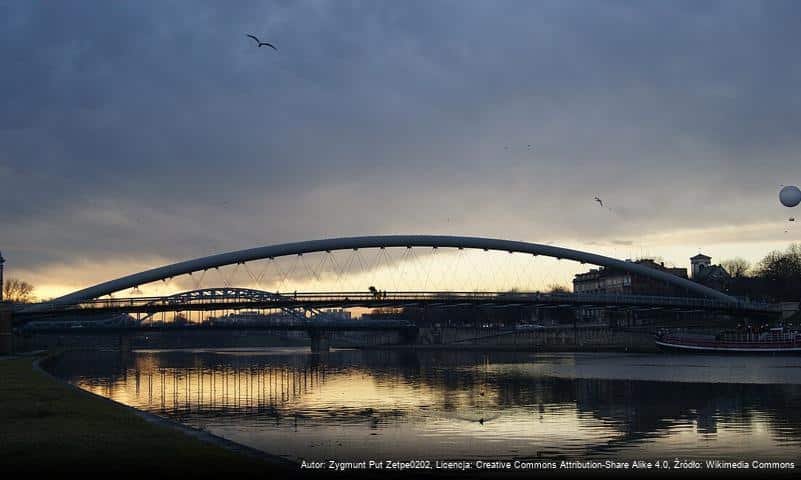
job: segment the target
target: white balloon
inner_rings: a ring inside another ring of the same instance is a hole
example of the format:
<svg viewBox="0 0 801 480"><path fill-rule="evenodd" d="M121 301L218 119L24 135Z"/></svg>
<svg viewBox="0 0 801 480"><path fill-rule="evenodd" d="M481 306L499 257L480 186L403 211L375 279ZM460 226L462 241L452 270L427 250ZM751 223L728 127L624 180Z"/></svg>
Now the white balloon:
<svg viewBox="0 0 801 480"><path fill-rule="evenodd" d="M801 190L796 186L786 186L781 189L779 196L780 201L784 206L789 207L794 207L801 203Z"/></svg>

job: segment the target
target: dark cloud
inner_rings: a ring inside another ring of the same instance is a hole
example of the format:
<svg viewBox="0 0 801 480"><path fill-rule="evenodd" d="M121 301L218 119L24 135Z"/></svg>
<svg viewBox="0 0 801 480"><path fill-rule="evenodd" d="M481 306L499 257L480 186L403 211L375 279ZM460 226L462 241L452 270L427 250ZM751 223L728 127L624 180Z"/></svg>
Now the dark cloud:
<svg viewBox="0 0 801 480"><path fill-rule="evenodd" d="M764 222L787 216L776 206L775 189L797 173L801 113L798 2L464 2L460 1L360 2L208 2L62 3L18 1L0 4L0 102L0 172L4 254L20 268L31 269L76 259L129 260L155 254L174 259L248 246L332 235L416 232L477 234L542 241L598 238L602 243L670 230ZM279 51L253 48L247 32L278 45ZM600 195L612 210L597 209L592 196Z"/></svg>

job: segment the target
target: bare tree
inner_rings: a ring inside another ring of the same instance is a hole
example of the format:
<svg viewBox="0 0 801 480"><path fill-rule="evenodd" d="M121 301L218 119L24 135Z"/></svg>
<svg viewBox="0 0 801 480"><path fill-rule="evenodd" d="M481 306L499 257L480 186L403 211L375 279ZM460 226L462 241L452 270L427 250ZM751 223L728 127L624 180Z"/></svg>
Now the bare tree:
<svg viewBox="0 0 801 480"><path fill-rule="evenodd" d="M751 264L746 260L739 257L721 261L721 266L734 278L741 278L747 276L751 268Z"/></svg>
<svg viewBox="0 0 801 480"><path fill-rule="evenodd" d="M664 258L660 256L639 256L634 259L635 262L647 261L651 261L658 264L660 263L664 263Z"/></svg>
<svg viewBox="0 0 801 480"><path fill-rule="evenodd" d="M553 283L548 286L546 294L547 293L569 293L571 292L570 288L556 283Z"/></svg>
<svg viewBox="0 0 801 480"><path fill-rule="evenodd" d="M5 280L3 287L3 300L12 303L29 303L34 300L33 293L34 287L30 283L14 278L9 278Z"/></svg>

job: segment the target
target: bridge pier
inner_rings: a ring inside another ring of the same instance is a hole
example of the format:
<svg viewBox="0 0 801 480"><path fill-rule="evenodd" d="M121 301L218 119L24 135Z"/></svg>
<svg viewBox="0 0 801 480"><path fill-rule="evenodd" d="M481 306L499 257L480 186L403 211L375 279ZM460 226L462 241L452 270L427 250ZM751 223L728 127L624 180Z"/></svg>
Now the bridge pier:
<svg viewBox="0 0 801 480"><path fill-rule="evenodd" d="M315 329L311 329L307 331L311 341L311 353L327 353L330 349L330 333L325 331Z"/></svg>
<svg viewBox="0 0 801 480"><path fill-rule="evenodd" d="M0 355L8 355L12 354L14 350L13 346L14 342L12 326L12 312L3 310L0 313Z"/></svg>

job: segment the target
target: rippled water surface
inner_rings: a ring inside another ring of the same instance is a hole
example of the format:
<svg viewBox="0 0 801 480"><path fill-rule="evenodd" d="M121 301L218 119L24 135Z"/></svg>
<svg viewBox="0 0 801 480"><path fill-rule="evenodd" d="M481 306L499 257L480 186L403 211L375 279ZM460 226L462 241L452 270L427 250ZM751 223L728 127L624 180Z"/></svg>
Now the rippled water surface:
<svg viewBox="0 0 801 480"><path fill-rule="evenodd" d="M382 351L335 351L323 356L313 356L304 348L277 348L261 350L211 350L139 351L124 357L116 352L75 352L65 355L50 368L56 375L99 395L197 427L250 446L293 459L436 458L482 459L558 457L654 459L666 457L801 460L801 357L734 357L610 354L560 354Z"/></svg>

